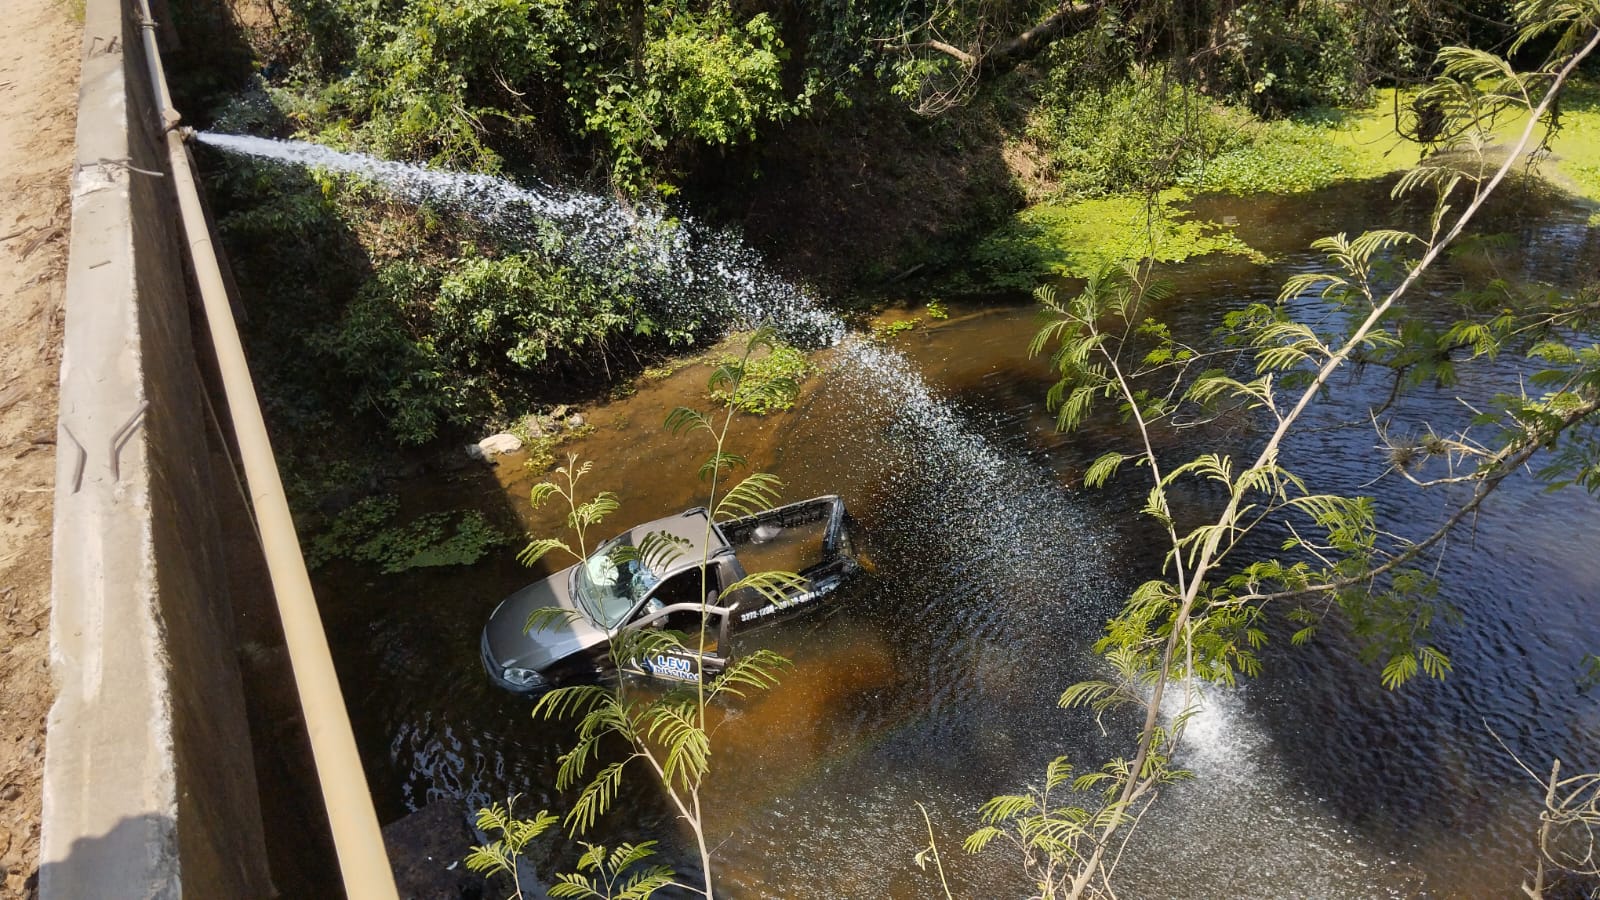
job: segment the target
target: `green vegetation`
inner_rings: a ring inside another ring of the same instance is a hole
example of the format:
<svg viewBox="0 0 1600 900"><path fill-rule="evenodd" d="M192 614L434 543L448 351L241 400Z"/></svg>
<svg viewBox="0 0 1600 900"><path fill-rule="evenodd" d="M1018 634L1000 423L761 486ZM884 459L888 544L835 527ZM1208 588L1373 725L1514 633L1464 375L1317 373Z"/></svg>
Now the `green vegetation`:
<svg viewBox="0 0 1600 900"><path fill-rule="evenodd" d="M1076 780L1065 757L1048 763L1042 787L996 797L983 807L965 849L978 853L997 841L1011 844L1042 898L1112 896L1111 870L1165 783L1186 775L1173 762L1201 684L1259 674L1270 614L1295 625L1294 645L1312 639L1329 614L1338 610L1391 690L1421 675L1442 679L1452 671L1435 629L1458 615L1437 591L1438 552L1443 543L1513 474L1527 470L1549 485L1600 490L1600 352L1590 339L1600 321L1592 290L1565 296L1547 291L1509 301L1504 281L1487 303L1478 293L1462 297L1461 318L1439 332L1406 307L1411 295L1533 144L1532 132L1500 151L1487 138L1503 127L1502 111L1521 105L1523 122L1550 115L1568 72L1600 45L1600 16L1568 5L1520 7L1521 42L1553 30L1571 30L1539 72L1518 75L1509 62L1482 51L1445 49L1440 74L1418 97L1444 115L1441 158L1410 169L1396 187L1397 198L1431 197L1433 214L1419 233L1386 228L1320 239L1312 247L1326 256L1325 269L1290 276L1276 301L1233 311L1222 322L1237 356L1197 351L1147 314L1172 292L1151 275L1150 254L1090 272L1081 291L1064 300L1048 285L1036 291L1047 320L1030 346L1031 355L1047 353L1058 380L1046 397L1063 432L1081 428L1100 406L1113 404L1130 427L1085 471L1084 485L1097 488L1118 477L1140 479L1141 510L1166 537L1161 573L1135 588L1097 645L1112 677L1071 685L1058 699L1061 707L1130 708L1143 723L1129 751ZM1424 421L1415 439L1387 434L1377 407L1369 411L1381 452L1373 463L1423 489L1463 491L1434 532L1412 541L1381 528L1374 497L1320 492L1279 453L1336 374L1357 362L1392 366L1397 392L1422 381L1450 382L1456 364L1441 346L1488 358L1522 357L1521 382L1539 390L1498 396L1464 424ZM1158 438L1225 410L1258 415L1263 433L1243 459L1200 446L1175 459ZM1559 760L1546 787L1544 824L1559 815L1591 842L1600 823L1591 803L1597 774L1561 781ZM1530 897L1544 897L1546 865L1592 876L1593 859L1556 852L1543 842ZM1287 538L1260 559L1239 561L1248 534L1273 525ZM1073 802L1051 806L1051 791L1071 784ZM1163 701L1174 694L1181 712L1164 717Z"/></svg>
<svg viewBox="0 0 1600 900"><path fill-rule="evenodd" d="M1245 194L1261 192L1298 193L1320 189L1340 182L1375 178L1405 169L1417 160L1419 146L1401 137L1395 130L1395 91L1386 88L1374 104L1342 110L1312 110L1272 122L1242 122L1239 136L1231 145L1182 176L1178 182L1195 190Z"/></svg>
<svg viewBox="0 0 1600 900"><path fill-rule="evenodd" d="M774 339L744 359L727 353L717 360L718 367L738 365L743 369L736 394L734 386L713 387L710 398L721 404L731 403L736 410L756 415L789 410L793 407L798 389L805 379L816 372L817 368L802 350Z"/></svg>
<svg viewBox="0 0 1600 900"><path fill-rule="evenodd" d="M548 432L536 437L528 437L523 440L523 451L526 455L525 467L532 471L541 472L547 471L556 462L555 451L566 442L584 437L594 432L594 426L585 424L555 432Z"/></svg>
<svg viewBox="0 0 1600 900"><path fill-rule="evenodd" d="M544 235L521 247L433 214L372 205L372 193L351 179L309 179L248 161L229 160L222 183L225 212L219 223L225 235L238 243L275 240L291 228L315 263L310 269L259 268L246 261L238 275L247 288L272 300L251 337L293 365L269 369L268 377L282 379L279 390L305 400L330 396L330 407L370 412L400 445L420 445L452 431L471 432L493 418L504 420L533 404L537 377L567 373L617 354L625 347L684 346L705 326L702 312L685 305L651 305L636 288L638 276L621 260L615 268L576 268L555 258ZM346 303L329 303L328 293L350 291Z"/></svg>
<svg viewBox="0 0 1600 900"><path fill-rule="evenodd" d="M1470 10L1335 3L1172 5L955 2L734 4L721 0L385 0L287 0L252 98L217 113L221 125L482 172L576 184L652 209L682 193L726 224L782 218L836 243L887 226L915 233L916 259L874 259L866 278L891 284L925 267L940 290L1031 290L1043 279L1083 279L1073 297L1039 294L1052 319L1034 349L1050 351L1059 382L1048 399L1066 430L1082 424L1097 404L1115 406L1131 429L1088 470L1091 485L1131 474L1149 479L1143 512L1168 536L1167 568L1131 595L1100 643L1110 677L1066 689L1062 706L1133 706L1145 721L1128 753L1095 769L1051 761L1040 782L986 804L968 850L1010 844L1044 897L1111 894L1108 858L1172 779L1185 716L1162 725L1162 695L1258 672L1267 614L1280 609L1301 642L1335 612L1364 640L1386 686L1450 672L1433 632L1453 611L1438 600L1429 554L1502 481L1538 458L1551 485L1600 486L1593 422L1600 358L1572 336L1594 333L1594 298L1480 298L1444 328L1406 320L1402 298L1496 183L1483 177L1554 77L1522 78L1485 53L1433 51L1455 40L1533 55L1580 46L1597 19L1592 2L1518 4L1518 15L1564 18L1563 28L1508 44L1504 3L1474 4ZM219 223L234 263L273 427L287 438L291 482L316 564L343 557L392 571L473 561L505 539L477 512L435 512L405 520L371 476L387 459L352 462L351 411L393 448L437 445L561 398L543 394L608 380L707 338L712 328L690 304L660 303L624 269L568 262L552 229L510 236L427 209L403 208L357 180L211 159ZM1385 443L1385 466L1423 485L1451 484L1472 498L1437 534L1407 545L1378 528L1370 499L1318 493L1285 468L1275 451L1334 371L1353 362L1404 369L1407 379L1448 378L1453 354L1523 354L1531 392L1485 403L1475 432ZM1321 241L1328 269L1291 280L1277 303L1252 306L1223 321L1242 355L1217 369L1143 314L1164 296L1153 266L1218 253L1260 259L1228 226L1197 220L1184 204L1201 192L1299 193L1407 170L1425 146L1444 162L1410 169L1401 193L1435 195L1431 232L1379 231ZM713 761L707 701L772 685L783 661L758 653L711 684L655 696L587 684L545 696L536 713L577 719L577 745L560 760L559 787L579 792L565 825L576 835L606 812L627 769L648 769L696 839L709 900L714 876L698 798ZM786 408L809 363L761 335L718 365L710 389L724 417L675 411L672 427L710 438L708 506L721 511L769 504L777 483L758 472L729 490L721 481L745 461L723 446L733 414ZM1600 92L1578 81L1567 94L1546 172L1567 187L1600 201ZM782 153L800 132L816 147L929 145L912 158L839 157L830 190L755 209L745 195L814 164ZM1221 409L1262 422L1259 456L1242 462L1209 452L1178 461L1152 450L1151 431L1204 420ZM648 845L588 849L565 891L646 896L667 873L640 865ZM613 496L580 497L575 459L534 500L564 494L578 545L536 539L522 554L588 553L585 531L617 509ZM554 817L519 820L492 807L485 822L501 836L474 856L476 870L501 872ZM953 202L965 177L1009 166L1034 204L973 244L1017 193L995 189L973 204ZM1239 537L1272 518L1297 527L1280 554L1247 562L1229 558ZM925 221L884 223L877 196L938 194ZM621 655L692 646L698 638L653 631L613 645ZM877 112L898 101L942 120L921 130ZM328 516L327 495L354 483L369 495ZM1316 298L1328 302L1314 328L1289 313ZM901 142L869 143L851 131L905 130ZM872 329L879 341L918 326L916 317ZM1179 510L1183 497L1206 492L1224 505ZM555 447L541 435L529 453L545 466ZM941 865L931 829L921 861ZM782 574L744 586L770 590ZM970 104L994 115L952 115ZM1448 477L1421 473L1447 461Z"/></svg>
<svg viewBox="0 0 1600 900"><path fill-rule="evenodd" d="M1563 97L1557 120L1557 129L1549 142L1552 159L1541 164L1541 170L1558 185L1584 198L1591 203L1600 205L1600 82L1580 79L1573 83ZM1527 121L1525 112L1503 117L1495 132L1503 138L1509 137ZM1600 226L1600 212L1595 212L1589 221L1592 226Z"/></svg>
<svg viewBox="0 0 1600 900"><path fill-rule="evenodd" d="M274 86L274 97L300 131L325 142L460 168L494 171L525 161L529 140L549 139L553 132L589 145L609 160L611 179L633 191L664 187L674 159L751 140L762 127L782 123L808 110L827 73L816 65L796 67L778 16L721 2L650 2L626 6L582 0L561 3L530 0L407 0L381 5L345 0L291 0L291 73Z"/></svg>
<svg viewBox="0 0 1600 900"><path fill-rule="evenodd" d="M1049 162L1044 173L1054 197L1024 210L976 246L971 257L979 272L978 288L1030 289L1040 278L1063 275L1083 277L1108 261L1150 259L1168 263L1217 252L1259 257L1219 224L1194 221L1182 206L1188 195L1199 192L1296 194L1400 172L1415 164L1428 147L1402 135L1416 130L1418 90L1379 89L1369 102L1340 109L1314 108L1264 122L1247 111L1219 104L1181 85L1165 83L1160 73L1148 73L1088 100L1044 98L1027 132ZM1550 146L1553 158L1539 169L1561 186L1600 204L1600 89L1580 80L1569 89ZM1513 142L1526 122L1526 110L1509 109L1486 122L1485 141Z"/></svg>
<svg viewBox="0 0 1600 900"><path fill-rule="evenodd" d="M1163 262L1176 262L1210 253L1231 253L1259 260L1260 256L1223 226L1193 220L1177 205L1185 198L1181 192L1166 192L1152 199L1128 193L1064 203L1042 203L1020 212L1011 223L980 243L972 253L981 287L1030 290L1041 278L1055 276L1084 277L1113 261L1148 258Z"/></svg>
<svg viewBox="0 0 1600 900"><path fill-rule="evenodd" d="M1171 80L1165 69L1142 71L1102 89L1085 86L1070 70L1058 69L1052 73L1029 120L1026 137L1038 147L1045 164L1042 175L1055 199L1074 200L1118 194L1147 194L1169 188L1207 160L1245 141L1241 126L1252 119L1248 113L1234 113L1188 85Z"/></svg>
<svg viewBox="0 0 1600 900"><path fill-rule="evenodd" d="M876 322L871 327L871 338L878 343L887 343L899 335L916 329L921 326L922 320L919 315L911 318Z"/></svg>
<svg viewBox="0 0 1600 900"><path fill-rule="evenodd" d="M640 864L654 855L655 841L646 841L638 844L625 843L610 851L603 845L581 842L585 850L575 864L577 871L561 874L548 890L548 897L584 900L646 900L656 892L674 883L671 869L659 865L639 868ZM558 822L559 818L543 810L530 819L517 818L513 810L520 795L513 795L504 806L498 803L478 809L474 827L493 839L486 844L472 847L465 861L467 868L491 880L498 877L510 882L511 892L507 897L522 900L526 895L520 881L519 863L529 844Z"/></svg>
<svg viewBox="0 0 1600 900"><path fill-rule="evenodd" d="M1310 191L1342 181L1377 177L1405 167L1413 147L1396 133L1389 107L1395 96L1391 89L1379 103L1351 112L1312 110L1267 122L1246 109L1221 103L1190 85L1173 80L1165 69L1151 69L1102 90L1088 90L1067 71L1055 70L1029 120L1027 139L1043 161L1036 191L1046 196L977 244L972 252L976 289L1028 290L1046 277L1084 277L1111 261L1147 259L1173 263L1215 252L1261 258L1223 225L1194 220L1182 207L1193 193L1213 191L1241 194L1269 191L1283 193Z"/></svg>
<svg viewBox="0 0 1600 900"><path fill-rule="evenodd" d="M315 568L338 558L375 565L385 574L398 574L412 569L474 564L493 548L510 544L512 538L490 525L478 510L427 513L402 523L396 522L400 501L392 495L382 494L360 499L333 518L330 525L308 540L305 550L308 565Z"/></svg>

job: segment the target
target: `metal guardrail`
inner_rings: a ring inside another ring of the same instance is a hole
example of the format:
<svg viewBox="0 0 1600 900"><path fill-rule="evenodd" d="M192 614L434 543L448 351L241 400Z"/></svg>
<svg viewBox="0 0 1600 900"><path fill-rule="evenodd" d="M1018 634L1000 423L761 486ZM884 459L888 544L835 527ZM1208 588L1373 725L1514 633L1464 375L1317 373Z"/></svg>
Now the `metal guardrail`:
<svg viewBox="0 0 1600 900"><path fill-rule="evenodd" d="M344 701L233 314L193 172L193 166L171 102L147 0L136 0L150 78L160 109L180 215L258 527L260 540L278 608L346 892L354 900L397 900L396 887Z"/></svg>

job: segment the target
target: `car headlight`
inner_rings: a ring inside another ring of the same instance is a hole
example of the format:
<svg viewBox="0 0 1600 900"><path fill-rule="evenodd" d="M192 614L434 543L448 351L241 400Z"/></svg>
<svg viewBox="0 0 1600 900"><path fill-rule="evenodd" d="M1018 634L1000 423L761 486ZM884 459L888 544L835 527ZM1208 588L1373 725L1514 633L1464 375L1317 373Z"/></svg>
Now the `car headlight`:
<svg viewBox="0 0 1600 900"><path fill-rule="evenodd" d="M524 668L505 668L502 674L503 681L520 688L530 688L545 684L546 680L538 671Z"/></svg>

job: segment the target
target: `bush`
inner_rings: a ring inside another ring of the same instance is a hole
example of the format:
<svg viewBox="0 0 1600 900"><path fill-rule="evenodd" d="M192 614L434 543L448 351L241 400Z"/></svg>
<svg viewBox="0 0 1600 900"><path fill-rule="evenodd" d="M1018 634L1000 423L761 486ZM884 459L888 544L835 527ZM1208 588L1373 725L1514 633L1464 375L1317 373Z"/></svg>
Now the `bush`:
<svg viewBox="0 0 1600 900"><path fill-rule="evenodd" d="M773 344L765 354L751 356L744 364L744 372L737 395L731 397L726 389L714 389L709 396L720 403L728 403L731 399L735 408L743 412L760 415L792 409L796 396L795 388L818 369L804 352L793 346L779 342ZM719 365L739 364L740 358L730 354L725 354L717 361ZM781 384L786 389L776 390L772 387Z"/></svg>
<svg viewBox="0 0 1600 900"><path fill-rule="evenodd" d="M812 71L790 72L790 57L775 14L715 0L650 0L636 4L540 0L291 0L312 66L301 65L279 84L297 95L298 126L325 143L358 147L389 158L426 159L443 166L493 172L541 162L532 150L533 138L592 138L617 185L637 194L649 192L677 157L707 147L723 147L754 138L761 126L783 122L807 109L821 77Z"/></svg>
<svg viewBox="0 0 1600 900"><path fill-rule="evenodd" d="M466 428L528 405L535 378L582 360L604 357L613 341L651 336L680 344L692 339L699 324L698 312L680 306L663 321L622 283L606 279L605 273L581 272L526 250L492 258L468 243L457 257L430 264L404 260L385 264L355 298L338 322L318 335L313 344L337 360L360 405L378 411L401 444L421 444L436 437L445 424Z"/></svg>
<svg viewBox="0 0 1600 900"><path fill-rule="evenodd" d="M1145 71L1102 90L1082 91L1071 70L1054 68L1027 131L1043 152L1048 162L1048 176L1065 198L1093 197L1126 191L1155 192L1175 184L1183 172L1238 143L1243 119L1187 86L1170 80L1159 70Z"/></svg>
<svg viewBox="0 0 1600 900"><path fill-rule="evenodd" d="M1216 73L1217 89L1260 114L1273 116L1313 106L1351 104L1363 99L1369 86L1368 66L1378 61L1374 54L1382 51L1359 33L1363 27L1388 26L1382 21L1363 23L1361 11L1325 0L1290 5L1247 1L1232 10L1219 25L1221 31L1232 36Z"/></svg>

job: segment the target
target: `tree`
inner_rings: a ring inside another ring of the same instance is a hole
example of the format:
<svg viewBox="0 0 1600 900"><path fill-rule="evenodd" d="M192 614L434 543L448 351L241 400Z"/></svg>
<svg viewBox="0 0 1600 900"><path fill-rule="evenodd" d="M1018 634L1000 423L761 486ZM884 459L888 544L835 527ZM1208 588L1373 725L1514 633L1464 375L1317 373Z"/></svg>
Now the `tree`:
<svg viewBox="0 0 1600 900"><path fill-rule="evenodd" d="M780 31L779 9L737 7L726 0L635 0L625 3L512 0L396 0L377 4L350 0L290 0L316 70L304 74L287 105L304 126L337 143L355 139L367 149L390 158L427 159L444 166L495 172L509 153L518 163L530 162L529 143L558 134L599 143L615 184L631 194L651 189L681 154L748 141L761 127L782 122L806 110L816 85L811 76L791 77L791 50ZM305 91L326 78L327 89Z"/></svg>
<svg viewBox="0 0 1600 900"><path fill-rule="evenodd" d="M1380 77L1414 79L1441 43L1475 37L1463 23L1492 22L1500 10L1464 10L1451 0L1335 2L1330 0L1266 4L1216 0L1177 4L1158 0L957 0L935 5L908 5L896 29L882 41L886 50L897 57L898 89L920 113L936 115L967 102L980 87L1055 49L1083 81L1114 81L1133 69L1163 64L1178 81L1197 85L1215 97L1242 101L1258 112L1275 113L1310 105L1354 100Z"/></svg>
<svg viewBox="0 0 1600 900"><path fill-rule="evenodd" d="M1044 897L1111 896L1110 874L1123 846L1161 786L1182 775L1173 765L1198 684L1255 673L1268 611L1287 604L1298 644L1334 606L1343 610L1383 663L1383 682L1395 688L1420 673L1444 678L1450 661L1430 640L1434 611L1427 557L1512 474L1539 457L1545 463L1538 475L1553 484L1600 489L1600 348L1584 342L1600 319L1600 303L1593 291L1479 310L1432 335L1407 315L1405 300L1530 151L1536 151L1564 83L1600 43L1600 4L1538 0L1519 5L1517 48L1554 36L1554 53L1541 69L1524 75L1488 52L1450 47L1440 55L1442 73L1425 94L1447 117L1447 147L1399 180L1396 196L1432 192L1432 214L1424 234L1388 229L1319 240L1331 268L1290 278L1276 304L1259 304L1230 316L1226 325L1252 374L1177 340L1142 311L1166 293L1144 264L1107 268L1065 302L1047 287L1038 293L1049 319L1029 349L1047 351L1060 378L1048 398L1063 430L1078 427L1099 403L1113 402L1134 427L1135 447L1103 454L1085 473L1086 485L1103 484L1125 468L1141 468L1151 484L1144 513L1164 529L1168 544L1162 576L1139 585L1098 644L1116 677L1072 686L1059 698L1063 707L1132 705L1143 718L1131 753L1072 783L1088 805L1051 805L1050 792L1072 780L1064 758L1049 764L1042 788L990 801L980 812L985 824L966 844L975 853L1000 838L1015 844ZM1388 464L1420 486L1468 485L1471 496L1429 536L1408 543L1378 529L1371 498L1318 492L1284 465L1279 450L1337 371L1358 361L1387 363L1401 373L1450 365L1451 349L1479 356L1523 352L1540 393L1508 395L1474 424L1498 429L1490 442L1468 436L1465 429L1411 441L1387 440ZM1252 461L1243 464L1215 451L1170 466L1151 441L1154 431L1222 412L1261 415L1270 429ZM1232 557L1250 534L1275 526L1287 534L1282 555L1241 563ZM1209 484L1221 492L1220 510L1179 510L1173 489L1183 483ZM1513 147L1492 153L1493 129L1514 110L1527 116ZM1318 297L1333 313L1314 326L1290 314L1289 300ZM1164 723L1162 702L1173 689L1183 691L1182 713ZM1443 474L1421 474L1431 460ZM1208 523L1184 530L1201 513Z"/></svg>

